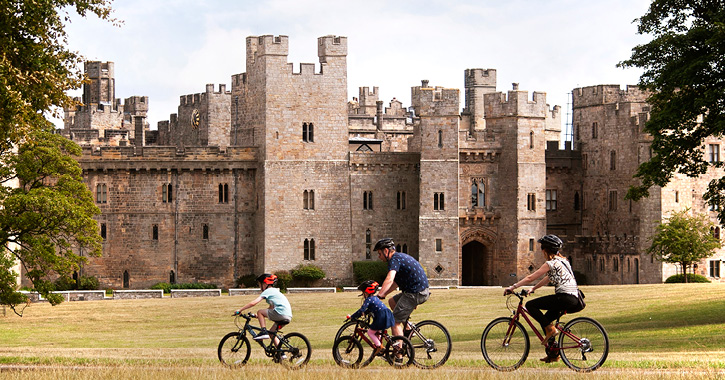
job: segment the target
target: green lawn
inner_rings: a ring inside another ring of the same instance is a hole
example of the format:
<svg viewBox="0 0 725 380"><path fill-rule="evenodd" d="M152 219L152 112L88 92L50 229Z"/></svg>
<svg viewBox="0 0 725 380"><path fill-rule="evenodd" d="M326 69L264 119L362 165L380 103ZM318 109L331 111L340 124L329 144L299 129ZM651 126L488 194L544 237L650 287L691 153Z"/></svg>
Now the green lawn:
<svg viewBox="0 0 725 380"><path fill-rule="evenodd" d="M251 296L225 296L209 298L67 302L55 307L44 304L32 304L21 319L7 310L5 318L0 318L0 365L47 365L51 367L33 375L36 379L46 375L61 379L68 366L102 367L104 371L114 371L154 373L162 369L181 372L172 377L200 378L191 374L201 369L224 379L227 373L216 360L216 347L222 336L235 329L231 312L255 297ZM654 285L582 287L587 296L587 309L577 314L598 319L609 333L611 345L609 358L597 376L614 376L611 370L635 374L638 369L657 371L661 369L695 370L699 376L708 377L725 369L725 284L660 284ZM433 290L431 299L413 314L415 320L435 319L447 326L453 338L453 349L449 363L434 372L447 378L475 378L484 370L488 379L503 375L491 370L484 361L479 348L481 333L488 322L497 317L509 315L501 289ZM289 294L294 313L293 322L284 330L301 332L310 339L313 349L313 361L306 373L331 373L335 379L352 372L339 370L332 362L330 351L333 336L346 315L356 310L361 301L356 293ZM544 351L538 344L532 344L531 355L516 376L526 378L528 372L552 368L568 372L562 363L547 365L538 362ZM252 363L242 372L249 375L261 369L277 371L256 344L252 349ZM89 371L100 378L105 376L88 369L71 371L73 378ZM23 370L0 372L2 378L25 374ZM553 290L545 289L534 296L549 294ZM385 369L382 363L371 368ZM670 371L667 378L678 378Z"/></svg>

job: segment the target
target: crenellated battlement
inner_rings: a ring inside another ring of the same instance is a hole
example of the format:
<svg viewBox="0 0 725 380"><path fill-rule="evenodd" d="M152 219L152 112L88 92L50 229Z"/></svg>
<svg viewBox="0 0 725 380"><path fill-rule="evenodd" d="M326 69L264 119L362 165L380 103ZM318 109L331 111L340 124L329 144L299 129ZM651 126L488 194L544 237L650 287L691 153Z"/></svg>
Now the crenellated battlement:
<svg viewBox="0 0 725 380"><path fill-rule="evenodd" d="M114 62L108 61L109 62L95 61L86 61L84 64L84 70L89 78L114 78L114 69L115 65Z"/></svg>
<svg viewBox="0 0 725 380"><path fill-rule="evenodd" d="M412 87L412 105L417 116L441 116L458 114L459 102L459 89L446 88L440 87L428 87L428 81L423 81L422 86Z"/></svg>
<svg viewBox="0 0 725 380"><path fill-rule="evenodd" d="M125 99L124 102L123 110L128 113L144 113L148 111L149 107L149 100L148 96L132 96Z"/></svg>
<svg viewBox="0 0 725 380"><path fill-rule="evenodd" d="M231 160L238 161L256 161L257 149L250 147L228 147L225 149L216 146L194 147L187 147L183 150L173 146L99 146L95 147L85 146L82 149L81 163L96 161L119 160L126 161L130 159L140 161L158 161L181 160L187 159L192 160L225 161Z"/></svg>
<svg viewBox="0 0 725 380"><path fill-rule="evenodd" d="M379 89L376 85L371 92L368 87L359 87L359 102L360 106L364 106L375 107L377 101L379 97Z"/></svg>
<svg viewBox="0 0 725 380"><path fill-rule="evenodd" d="M628 85L623 91L619 85L598 85L578 88L573 89L573 108L576 108L609 104L631 102L646 102L648 94L637 86Z"/></svg>
<svg viewBox="0 0 725 380"><path fill-rule="evenodd" d="M501 92L492 93L484 95L484 102L486 109L486 118L493 118L517 116L528 117L537 117L544 118L550 116L545 92L533 92L533 100L529 100L528 91L522 91L518 90L518 84L515 83L512 90L505 94Z"/></svg>
<svg viewBox="0 0 725 380"><path fill-rule="evenodd" d="M318 38L318 56L321 63L327 63L329 57L347 57L347 37L329 35Z"/></svg>
<svg viewBox="0 0 725 380"><path fill-rule="evenodd" d="M219 84L219 91L214 91L214 84L206 84L206 93L200 93L184 95L180 96L180 106L189 106L200 105L206 102L207 98L213 95L231 95L231 92L226 90L226 84Z"/></svg>
<svg viewBox="0 0 725 380"><path fill-rule="evenodd" d="M497 74L496 69L486 69L477 68L473 69L466 69L464 74L465 80L465 88L476 87L491 87L494 89L496 88Z"/></svg>

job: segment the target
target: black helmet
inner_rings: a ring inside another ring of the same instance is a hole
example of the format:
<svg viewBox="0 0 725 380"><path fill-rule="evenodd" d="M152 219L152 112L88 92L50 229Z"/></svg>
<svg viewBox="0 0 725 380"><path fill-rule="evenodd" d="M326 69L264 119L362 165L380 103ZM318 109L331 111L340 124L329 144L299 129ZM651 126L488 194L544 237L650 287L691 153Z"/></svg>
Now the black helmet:
<svg viewBox="0 0 725 380"><path fill-rule="evenodd" d="M358 290L359 290L368 295L371 295L375 293L380 287L378 283L376 281L372 280L367 280L362 283L358 286Z"/></svg>
<svg viewBox="0 0 725 380"><path fill-rule="evenodd" d="M555 252L558 252L561 248L563 244L562 240L557 236L552 234L548 234L539 239L538 242L542 244L542 248Z"/></svg>
<svg viewBox="0 0 725 380"><path fill-rule="evenodd" d="M272 286L276 286L278 279L277 275L266 273L263 274L257 277L256 281L260 283L267 284Z"/></svg>
<svg viewBox="0 0 725 380"><path fill-rule="evenodd" d="M375 246L373 250L376 251L385 248L390 248L394 249L395 248L395 244L392 238L383 238L378 241Z"/></svg>

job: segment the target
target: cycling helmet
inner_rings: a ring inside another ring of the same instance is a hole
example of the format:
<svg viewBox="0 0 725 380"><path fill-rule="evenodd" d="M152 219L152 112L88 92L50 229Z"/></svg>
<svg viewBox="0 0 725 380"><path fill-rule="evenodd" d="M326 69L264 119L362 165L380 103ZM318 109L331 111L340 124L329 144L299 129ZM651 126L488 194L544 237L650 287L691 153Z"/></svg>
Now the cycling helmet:
<svg viewBox="0 0 725 380"><path fill-rule="evenodd" d="M561 248L563 244L562 240L557 236L552 234L548 234L539 239L538 242L542 244L542 248L546 249L550 251L558 252Z"/></svg>
<svg viewBox="0 0 725 380"><path fill-rule="evenodd" d="M257 282L273 286L276 286L278 279L277 275L266 273L263 274L257 277Z"/></svg>
<svg viewBox="0 0 725 380"><path fill-rule="evenodd" d="M361 283L358 287L358 289L368 295L371 295L375 293L380 287L378 283L376 281L372 280L368 280Z"/></svg>
<svg viewBox="0 0 725 380"><path fill-rule="evenodd" d="M386 248L395 249L395 244L392 238L383 238L378 241L375 246L373 250L376 251Z"/></svg>

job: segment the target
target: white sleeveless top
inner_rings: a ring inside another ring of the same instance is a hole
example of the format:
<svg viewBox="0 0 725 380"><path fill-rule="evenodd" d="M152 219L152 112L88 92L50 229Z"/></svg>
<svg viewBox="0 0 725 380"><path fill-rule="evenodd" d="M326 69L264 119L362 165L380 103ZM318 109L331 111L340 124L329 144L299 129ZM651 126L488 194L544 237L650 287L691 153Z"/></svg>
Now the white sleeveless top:
<svg viewBox="0 0 725 380"><path fill-rule="evenodd" d="M555 258L546 262L549 267L548 275L550 282L554 284L556 293L566 293L578 297L578 291L577 284L570 266L568 262L560 257L555 257Z"/></svg>

